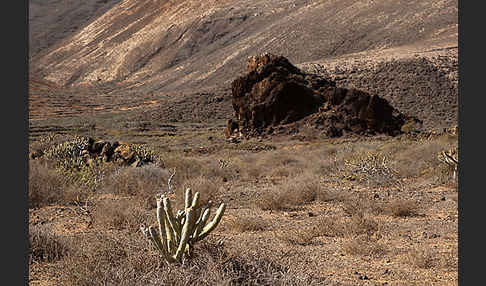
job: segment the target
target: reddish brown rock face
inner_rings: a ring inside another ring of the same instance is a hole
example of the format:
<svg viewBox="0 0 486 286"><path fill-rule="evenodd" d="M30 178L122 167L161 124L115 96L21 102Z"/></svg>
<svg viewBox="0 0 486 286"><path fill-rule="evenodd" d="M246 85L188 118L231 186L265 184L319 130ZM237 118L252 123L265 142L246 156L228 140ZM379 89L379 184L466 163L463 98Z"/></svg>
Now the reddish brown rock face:
<svg viewBox="0 0 486 286"><path fill-rule="evenodd" d="M260 56L248 58L248 74L238 78L232 82L233 107L235 111L235 116L241 132L246 135L251 135L271 132L272 127L303 121L325 132L330 136L338 136L348 132L363 134L385 133L391 135L398 134L407 117L396 110L384 99L359 90L336 87L334 83L316 75L304 73L290 63L285 57L268 54Z"/></svg>

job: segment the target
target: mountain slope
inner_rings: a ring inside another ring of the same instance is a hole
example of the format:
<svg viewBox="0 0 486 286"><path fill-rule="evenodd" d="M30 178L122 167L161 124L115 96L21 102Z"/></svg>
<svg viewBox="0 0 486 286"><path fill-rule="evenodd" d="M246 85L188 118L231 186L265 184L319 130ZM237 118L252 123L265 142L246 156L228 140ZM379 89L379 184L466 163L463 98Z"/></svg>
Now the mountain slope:
<svg viewBox="0 0 486 286"><path fill-rule="evenodd" d="M151 90L172 90L222 84L226 84L239 73L249 55L270 52L284 55L297 64L350 53L419 43L441 45L457 45L457 1L385 1L360 1L354 0L310 1L306 0L284 1L255 0L247 1L226 0L222 1L214 0L203 1L187 0L178 1L156 0L144 1L126 0L112 7L109 11L44 55L32 59L32 70L43 75L46 79L61 85L88 85L96 83L113 82L137 83L149 86Z"/></svg>
<svg viewBox="0 0 486 286"><path fill-rule="evenodd" d="M41 52L53 47L55 44L78 31L103 14L121 0L86 0L82 1L74 0L29 0L29 52L31 57L38 55Z"/></svg>

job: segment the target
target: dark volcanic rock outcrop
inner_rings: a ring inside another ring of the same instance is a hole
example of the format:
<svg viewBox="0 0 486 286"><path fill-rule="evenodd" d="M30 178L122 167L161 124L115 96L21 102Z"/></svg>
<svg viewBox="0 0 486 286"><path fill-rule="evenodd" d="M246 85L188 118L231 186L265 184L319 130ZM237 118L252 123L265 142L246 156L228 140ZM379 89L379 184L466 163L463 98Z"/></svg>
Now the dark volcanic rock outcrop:
<svg viewBox="0 0 486 286"><path fill-rule="evenodd" d="M248 74L240 77L233 81L232 86L233 106L235 113L235 117L232 121L237 123L238 127L226 131L227 135L234 134L236 130L245 135L254 135L273 132L274 127L302 123L313 126L323 131L330 137L340 136L348 132L359 134L369 134L382 133L393 135L400 133L402 125L410 118L402 114L395 109L384 99L356 89L348 89L336 87L335 83L313 74L306 74L291 64L285 57L268 54L250 57L248 61Z"/></svg>

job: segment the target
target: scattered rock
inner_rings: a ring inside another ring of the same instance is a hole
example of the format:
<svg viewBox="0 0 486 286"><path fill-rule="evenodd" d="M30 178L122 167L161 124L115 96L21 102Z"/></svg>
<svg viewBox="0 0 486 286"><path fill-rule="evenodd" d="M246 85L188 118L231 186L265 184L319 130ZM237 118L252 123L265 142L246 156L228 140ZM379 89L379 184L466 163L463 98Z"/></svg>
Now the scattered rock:
<svg viewBox="0 0 486 286"><path fill-rule="evenodd" d="M96 141L92 138L86 137L79 137L72 142L67 141L53 147L53 150L38 150L34 151L30 154L30 158L35 159L43 156L47 152L50 159L61 156L61 158L65 157L67 152L72 156L72 154L77 154L74 156L80 156L85 164L90 165L94 164L97 158L105 162L116 162L126 166L140 166L147 163L153 162L154 158L150 153L150 152L139 146L132 146L126 143L121 143L117 141L110 142L101 140ZM68 150L69 148L73 148L73 150Z"/></svg>
<svg viewBox="0 0 486 286"><path fill-rule="evenodd" d="M362 274L364 275L360 275L359 278L361 280L369 280L370 278L366 275Z"/></svg>
<svg viewBox="0 0 486 286"><path fill-rule="evenodd" d="M107 162L108 162L112 155L113 155L114 151L112 146L109 142L105 142L105 145L104 143L101 153L101 157L102 155L106 163ZM106 157L106 161L105 159Z"/></svg>
<svg viewBox="0 0 486 286"><path fill-rule="evenodd" d="M105 144L105 142L103 141L97 141L92 144L90 149L87 150L91 153L100 153L102 150Z"/></svg>
<svg viewBox="0 0 486 286"><path fill-rule="evenodd" d="M232 119L228 119L226 128L225 129L225 136L228 138L235 134L235 135L239 133L239 127L237 122Z"/></svg>
<svg viewBox="0 0 486 286"><path fill-rule="evenodd" d="M39 150L35 150L30 153L30 157L31 159L35 159L40 157L45 153L42 150L38 149Z"/></svg>

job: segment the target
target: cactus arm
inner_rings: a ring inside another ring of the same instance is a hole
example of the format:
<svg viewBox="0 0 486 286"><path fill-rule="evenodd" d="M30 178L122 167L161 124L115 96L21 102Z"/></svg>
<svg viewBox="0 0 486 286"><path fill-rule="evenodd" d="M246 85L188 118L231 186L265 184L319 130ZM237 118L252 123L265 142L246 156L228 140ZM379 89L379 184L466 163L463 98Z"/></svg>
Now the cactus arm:
<svg viewBox="0 0 486 286"><path fill-rule="evenodd" d="M148 230L153 243L161 253L166 261L167 263L171 263L175 262L175 259L168 254L167 249L167 248L164 243L163 240L161 240L155 229L151 226L150 226Z"/></svg>
<svg viewBox="0 0 486 286"><path fill-rule="evenodd" d="M195 214L195 210L191 208L189 208L186 212L186 216L185 223L182 229L181 238L178 248L174 257L174 259L175 259L180 262L184 251L194 228L195 221L196 219Z"/></svg>
<svg viewBox="0 0 486 286"><path fill-rule="evenodd" d="M182 219L185 215L184 211L180 210L178 210L176 216L175 214L175 219L176 219L180 227L181 226L184 224L181 223Z"/></svg>
<svg viewBox="0 0 486 286"><path fill-rule="evenodd" d="M201 232L209 217L210 213L210 209L208 208L206 208L202 214L200 219L196 224L196 228L192 237L191 242L194 243L196 242Z"/></svg>
<svg viewBox="0 0 486 286"><path fill-rule="evenodd" d="M149 236L158 250L164 254L167 252L165 247L164 247L160 237L152 226L150 226L148 230L149 234Z"/></svg>
<svg viewBox="0 0 486 286"><path fill-rule="evenodd" d="M219 223L224 213L226 207L224 203L223 202L217 210L215 216L210 223L209 223L204 227L202 231L197 238L195 238L194 242L200 241L201 240L205 238Z"/></svg>
<svg viewBox="0 0 486 286"><path fill-rule="evenodd" d="M187 209L190 207L192 199L192 190L189 188L187 188L185 192L185 210L187 213Z"/></svg>
<svg viewBox="0 0 486 286"><path fill-rule="evenodd" d="M196 209L198 207L198 203L199 197L200 196L199 192L196 192L193 197L191 205L192 208Z"/></svg>
<svg viewBox="0 0 486 286"><path fill-rule="evenodd" d="M174 248L175 243L173 235L172 230L169 225L167 217L162 205L163 203L163 199L162 197L157 199L157 219L159 227L159 232L163 242L163 244L169 253L172 253Z"/></svg>
<svg viewBox="0 0 486 286"><path fill-rule="evenodd" d="M167 217L164 217L165 235L166 233L167 241L167 248L169 253L174 253L177 243L175 236L168 220Z"/></svg>
<svg viewBox="0 0 486 286"><path fill-rule="evenodd" d="M163 197L163 204L165 213L172 232L175 239L177 242L180 238L180 233L181 231L179 223L174 217L170 202L167 197Z"/></svg>
<svg viewBox="0 0 486 286"><path fill-rule="evenodd" d="M157 216L157 220L159 229L159 235L162 241L162 245L164 246L164 249L168 250L168 247L167 242L169 241L165 230L166 229L164 213L162 206L162 202L160 197L157 200L157 208L156 212Z"/></svg>

